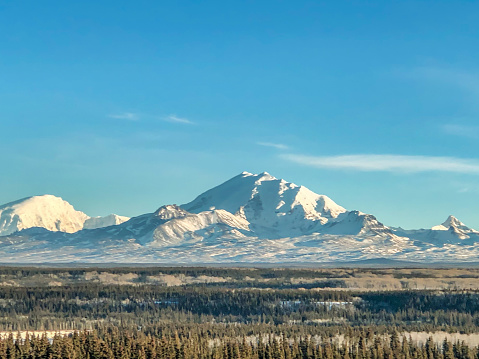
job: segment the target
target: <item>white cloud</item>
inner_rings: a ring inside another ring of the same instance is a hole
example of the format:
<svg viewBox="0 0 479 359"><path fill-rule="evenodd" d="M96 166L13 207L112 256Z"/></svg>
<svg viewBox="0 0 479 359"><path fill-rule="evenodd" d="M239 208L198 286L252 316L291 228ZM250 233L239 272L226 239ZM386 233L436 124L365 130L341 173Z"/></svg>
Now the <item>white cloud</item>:
<svg viewBox="0 0 479 359"><path fill-rule="evenodd" d="M115 114L111 114L107 116L114 119L119 119L126 120L135 121L139 120L140 116L139 115L135 113L125 112L126 113Z"/></svg>
<svg viewBox="0 0 479 359"><path fill-rule="evenodd" d="M452 124L446 124L442 126L442 130L446 133L453 135L464 137L473 138L479 138L479 126L471 126Z"/></svg>
<svg viewBox="0 0 479 359"><path fill-rule="evenodd" d="M375 171L396 172L411 173L437 171L470 174L479 174L479 160L450 157L418 156L390 155L377 155L367 154L349 155L327 156L311 156L289 154L280 156L284 159L303 165L320 168L339 169L345 169L361 171Z"/></svg>
<svg viewBox="0 0 479 359"><path fill-rule="evenodd" d="M277 148L275 149L284 150L288 149L290 148L286 145L278 143L264 142L257 142L257 145L268 147Z"/></svg>
<svg viewBox="0 0 479 359"><path fill-rule="evenodd" d="M175 123L188 124L193 124L195 123L185 118L181 118L175 115L170 115L163 119L166 121Z"/></svg>

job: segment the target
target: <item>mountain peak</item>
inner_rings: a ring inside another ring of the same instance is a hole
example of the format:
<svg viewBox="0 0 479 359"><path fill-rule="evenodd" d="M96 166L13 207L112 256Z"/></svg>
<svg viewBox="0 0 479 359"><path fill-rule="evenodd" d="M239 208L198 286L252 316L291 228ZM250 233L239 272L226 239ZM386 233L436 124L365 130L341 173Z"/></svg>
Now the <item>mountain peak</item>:
<svg viewBox="0 0 479 359"><path fill-rule="evenodd" d="M36 195L27 197L1 205L0 206L0 210L6 208L14 207L16 208L20 208L28 206L37 205L41 203L45 204L49 202L63 202L68 203L60 197L48 194L42 195Z"/></svg>
<svg viewBox="0 0 479 359"><path fill-rule="evenodd" d="M255 174L247 171L243 171L237 176L235 177L248 177L253 176L261 178L263 177L270 178L275 178L268 172L264 171L258 174ZM233 178L235 178L234 176Z"/></svg>
<svg viewBox="0 0 479 359"><path fill-rule="evenodd" d="M449 215L445 222L444 222L440 225L439 225L432 227L432 230L441 231L446 231L451 229L453 233L460 232L462 233L477 232L467 226L453 215Z"/></svg>
<svg viewBox="0 0 479 359"><path fill-rule="evenodd" d="M78 211L69 203L60 197L48 194L43 195L37 195L24 198L0 206L0 236L8 235L18 231L34 227L43 228L49 231L56 231L72 233L85 229L92 229L110 226L119 224L129 220L129 218L112 214L102 217L91 217L80 211Z"/></svg>
<svg viewBox="0 0 479 359"><path fill-rule="evenodd" d="M0 206L0 235L6 235L24 229L34 227L42 227L52 231L59 231L72 233L82 229L85 221L89 218L85 213L75 210L73 206L59 197L48 195L32 196Z"/></svg>
<svg viewBox="0 0 479 359"><path fill-rule="evenodd" d="M154 216L155 216L163 220L168 220L176 218L180 218L184 217L188 215L188 212L178 206L173 204L174 205L164 205L154 212Z"/></svg>
<svg viewBox="0 0 479 359"><path fill-rule="evenodd" d="M252 175L254 176L258 177L257 178L256 184L259 184L264 181L271 181L278 180L277 178L271 175L267 172L263 172L258 175ZM282 181L281 179L280 181Z"/></svg>
<svg viewBox="0 0 479 359"><path fill-rule="evenodd" d="M310 230L318 224L320 225L346 211L346 210L324 195L319 195L302 186L297 185L275 177L266 172L258 174L243 173L205 192L189 203L182 205L188 212L198 213L212 208L225 210L233 214L239 215L258 228L273 228L276 232L291 235Z"/></svg>
<svg viewBox="0 0 479 359"><path fill-rule="evenodd" d="M455 227L463 226L465 225L454 216L453 215L449 215L445 222L444 221L442 225L446 227L454 226Z"/></svg>

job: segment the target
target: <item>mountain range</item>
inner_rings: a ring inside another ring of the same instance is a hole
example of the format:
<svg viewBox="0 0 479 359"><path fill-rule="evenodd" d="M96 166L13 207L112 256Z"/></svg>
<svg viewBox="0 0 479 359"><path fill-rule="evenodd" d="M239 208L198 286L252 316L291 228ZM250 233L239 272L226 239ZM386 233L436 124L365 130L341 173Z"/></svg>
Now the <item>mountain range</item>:
<svg viewBox="0 0 479 359"><path fill-rule="evenodd" d="M408 230L386 226L373 215L343 208L325 195L319 195L304 187L274 177L267 173L255 174L245 172L203 193L190 202L182 205L165 205L153 212L130 218L114 214L104 217L90 217L59 197L48 195L29 197L0 206L0 263L136 263L187 264L242 263L280 263L315 264L379 259L427 263L442 262L477 261L479 253L479 233L452 216L441 224L428 229Z"/></svg>

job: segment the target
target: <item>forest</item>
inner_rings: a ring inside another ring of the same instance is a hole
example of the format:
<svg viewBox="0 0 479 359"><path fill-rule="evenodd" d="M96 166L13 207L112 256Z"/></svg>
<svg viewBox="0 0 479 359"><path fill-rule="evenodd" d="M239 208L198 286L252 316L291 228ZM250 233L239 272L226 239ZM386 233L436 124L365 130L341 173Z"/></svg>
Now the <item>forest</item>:
<svg viewBox="0 0 479 359"><path fill-rule="evenodd" d="M448 359L453 358L479 358L479 346L449 337L438 340L434 333L454 333L473 338L479 334L479 290L472 288L394 289L348 288L347 280L353 277L390 276L397 279L429 279L433 282L446 277L452 284L455 277L476 279L476 271L412 270L385 271L373 269L351 270L325 269L165 268L5 268L0 268L0 277L3 282L0 288L0 358L269 358L349 358L353 359L398 358ZM414 333L427 333L427 340L418 340ZM168 275L169 282L149 280Z"/></svg>

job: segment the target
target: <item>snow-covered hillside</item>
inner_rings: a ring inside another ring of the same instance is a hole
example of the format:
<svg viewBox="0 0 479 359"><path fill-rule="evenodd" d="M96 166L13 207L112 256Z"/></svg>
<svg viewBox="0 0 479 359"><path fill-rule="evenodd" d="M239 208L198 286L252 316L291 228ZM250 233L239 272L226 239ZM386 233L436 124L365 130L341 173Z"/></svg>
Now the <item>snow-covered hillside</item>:
<svg viewBox="0 0 479 359"><path fill-rule="evenodd" d="M115 215L103 217L91 217L80 211L75 210L73 206L59 197L51 195L43 195L29 197L13 202L8 203L0 206L0 236L8 235L21 230L36 227L44 228L50 231L59 231L69 233L73 233L86 228L95 228L108 226L121 223L129 219L128 218Z"/></svg>
<svg viewBox="0 0 479 359"><path fill-rule="evenodd" d="M267 173L255 174L243 173L204 193L185 205L165 205L152 212L129 219L115 215L90 218L60 198L52 196L41 196L24 199L0 207L0 262L8 263L69 262L108 262L181 264L204 263L304 263L345 262L374 259L427 262L475 261L479 256L479 232L470 228L451 215L444 223L429 229L407 230L385 226L373 215L354 210L348 211L324 195L319 195L304 187L273 177Z"/></svg>
<svg viewBox="0 0 479 359"><path fill-rule="evenodd" d="M387 227L376 219L374 216L356 211L351 211L349 212L345 212L338 216L336 220L328 223L321 229L321 233L329 234L346 235L392 235L392 231Z"/></svg>
<svg viewBox="0 0 479 359"><path fill-rule="evenodd" d="M211 211L205 211L198 214L188 214L182 217L173 219L157 227L152 234L152 240L147 244L160 247L199 241L213 238L238 237L245 237L244 233L249 233L249 223L243 218L234 215L224 210L213 210Z"/></svg>

